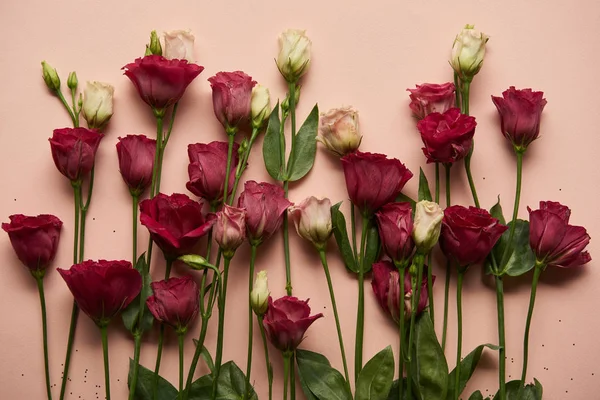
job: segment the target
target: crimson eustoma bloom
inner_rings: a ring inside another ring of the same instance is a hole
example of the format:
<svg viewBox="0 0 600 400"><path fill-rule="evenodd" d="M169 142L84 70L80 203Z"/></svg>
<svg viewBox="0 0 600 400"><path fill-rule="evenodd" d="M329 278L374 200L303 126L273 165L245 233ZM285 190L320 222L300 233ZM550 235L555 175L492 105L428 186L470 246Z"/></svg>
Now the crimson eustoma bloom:
<svg viewBox="0 0 600 400"><path fill-rule="evenodd" d="M186 331L188 326L192 323L197 316L199 309L199 287L190 275L179 278L170 278L170 279L151 283L153 294L146 301L147 306L154 317L159 321L170 326L178 332L182 333Z"/></svg>

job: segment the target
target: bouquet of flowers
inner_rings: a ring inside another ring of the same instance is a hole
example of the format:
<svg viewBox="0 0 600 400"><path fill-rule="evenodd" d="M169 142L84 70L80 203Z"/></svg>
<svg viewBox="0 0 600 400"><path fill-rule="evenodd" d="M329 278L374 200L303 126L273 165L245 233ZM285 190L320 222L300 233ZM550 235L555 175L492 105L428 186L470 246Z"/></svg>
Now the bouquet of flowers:
<svg viewBox="0 0 600 400"><path fill-rule="evenodd" d="M70 116L72 127L54 129L50 142L51 155L59 172L67 178L74 192L73 264L57 268L74 298L59 395L50 383L44 279L56 254L63 224L56 215L11 215L3 226L19 260L28 268L39 288L47 397L68 398L69 368L81 310L99 327L103 355L106 399L111 399L107 326L114 323L125 327L133 342L130 356L127 380L130 400L175 400L258 399L252 375L254 340L262 341L269 388L260 398L296 399L296 377L307 400L459 400L485 349L498 353L498 391L493 399L542 399L542 383L528 376L529 336L540 275L548 268L577 268L592 260L586 249L590 239L585 228L569 224L570 208L557 202L543 201L529 210L529 220L518 219L524 158L530 145L540 136L540 120L546 101L542 92L511 87L491 100L499 112L499 132L510 142L515 154L516 186L512 216L507 219L499 201L489 207L480 204L471 167L477 121L469 112L470 87L483 65L488 37L468 24L455 38L451 53L452 81L440 84L423 83L407 91L428 168L418 171L418 194L407 193L403 187L415 175L399 159L363 151L357 110L347 106L320 113L316 104L300 124L296 108L301 99L301 84L311 66L311 41L301 29L282 32L276 65L287 85L287 94L272 106L269 90L243 71L220 72L209 78L215 116L224 130L223 141L188 144L188 190L197 200L183 193L161 193L163 162L181 101L188 87L205 69L194 62L194 36L188 31L152 32L143 56L122 67L155 120L157 136L125 135L116 142L120 173L131 195L131 260L89 260L84 256L86 221L94 192L95 154L105 137L113 111L113 86L89 81L80 94L77 73L71 72L66 80L69 96L65 98L59 72L42 61L43 80ZM314 248L314 262L321 262L330 297L344 371L337 371L323 354L301 347L306 331L324 315L311 313L306 293L293 294L289 225ZM462 282L468 271L482 268L494 278L496 290L498 342L462 351ZM247 353L245 372L232 360L223 360L226 303L231 261L246 242L250 249L248 260ZM524 338L522 376L507 382L503 281L534 270ZM338 160L344 175L349 200L334 204L326 197L290 201L290 183L302 180L314 166L318 142ZM358 284L354 352L347 351L340 321L327 252L334 242L339 256ZM390 317L398 333L397 354L388 345L369 360L363 362L363 335L365 328L365 280L370 280L376 301ZM265 271L256 271L257 255L273 235L283 235L284 260L272 261L285 267L285 297L272 298ZM175 385L160 376L165 330L173 329L179 344L179 380ZM456 278L457 350L455 359L446 355L450 282ZM474 205L452 204L450 170L464 168ZM263 163L272 181L260 183L245 177L249 157L261 135ZM155 366L140 365L142 338L152 330L157 330ZM140 250L138 240L139 223L149 231L150 241ZM444 284L444 298L433 298L433 284ZM282 356L283 370L274 371L271 359ZM283 393L273 393L274 378L283 380ZM206 348L207 334L216 337L216 349ZM185 337L195 336L193 349L184 349ZM197 377L199 363L204 363L210 372ZM200 332L189 332L195 319L200 318ZM216 332L208 330L212 317L219 319ZM443 313L441 328L435 324L435 313ZM476 391L467 398L484 400L482 392ZM445 190L445 207L441 206L442 186ZM260 339L254 338L254 325L260 330ZM426 175L434 175L433 191Z"/></svg>

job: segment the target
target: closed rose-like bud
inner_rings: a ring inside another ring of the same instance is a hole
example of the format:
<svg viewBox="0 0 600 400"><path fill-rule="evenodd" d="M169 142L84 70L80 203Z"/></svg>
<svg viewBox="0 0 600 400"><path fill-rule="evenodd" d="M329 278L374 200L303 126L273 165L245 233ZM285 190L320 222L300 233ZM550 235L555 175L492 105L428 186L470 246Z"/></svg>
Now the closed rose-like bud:
<svg viewBox="0 0 600 400"><path fill-rule="evenodd" d="M416 203L413 232L413 238L418 252L422 254L427 254L438 241L441 230L441 224L444 214L442 209L437 203L423 200Z"/></svg>
<svg viewBox="0 0 600 400"><path fill-rule="evenodd" d="M109 121L113 114L113 102L114 88L112 85L100 82L90 82L88 81L84 90L82 107L83 115L90 129L102 129Z"/></svg>
<svg viewBox="0 0 600 400"><path fill-rule="evenodd" d="M428 115L434 112L443 113L454 106L455 102L455 87L453 83L448 82L443 84L431 84L427 83L420 85L416 85L416 89L407 89L410 93L409 97L411 101L409 106L416 118L420 120L424 118Z"/></svg>
<svg viewBox="0 0 600 400"><path fill-rule="evenodd" d="M60 90L60 79L57 72L55 68L51 67L46 61L41 61L42 68L43 78L46 84L49 89L56 92Z"/></svg>
<svg viewBox="0 0 600 400"><path fill-rule="evenodd" d="M270 293L268 286L267 271L259 271L256 275L254 283L253 288L250 295L250 303L256 315L260 316L264 315L267 310Z"/></svg>
<svg viewBox="0 0 600 400"><path fill-rule="evenodd" d="M211 85L214 113L225 129L230 133L230 130L235 128L243 121L248 121L251 113L251 103L252 89L256 83L250 76L241 71L236 71L232 72L219 72L214 76L208 79Z"/></svg>
<svg viewBox="0 0 600 400"><path fill-rule="evenodd" d="M74 183L82 180L84 176L90 172L94 164L96 152L103 135L95 131L83 128L62 128L64 129L54 129L52 138L49 139L53 159L56 166L60 173Z"/></svg>
<svg viewBox="0 0 600 400"><path fill-rule="evenodd" d="M248 238L251 244L257 245L271 236L279 229L283 221L283 215L287 208L292 205L285 197L283 189L279 186L267 183L258 183L254 181L246 181L244 187L244 191L240 194L238 202L238 207L246 209L246 226Z"/></svg>
<svg viewBox="0 0 600 400"><path fill-rule="evenodd" d="M171 279L151 283L153 295L147 298L146 303L154 318L160 322L170 326L179 333L184 333L197 316L199 309L199 288L195 281L189 276L185 276L181 278L169 278Z"/></svg>
<svg viewBox="0 0 600 400"><path fill-rule="evenodd" d="M223 197L228 153L228 142L215 141L207 144L201 143L188 145L188 155L190 162L188 169L189 180L186 185L187 189L194 194L205 199L210 203L221 202ZM238 146L234 141L232 152L231 166L228 185L228 194L232 193L236 170L239 161Z"/></svg>
<svg viewBox="0 0 600 400"><path fill-rule="evenodd" d="M320 250L324 249L328 240L332 233L331 204L329 198L318 199L312 196L302 201L299 205L289 207L289 215L295 225L298 234L303 238L311 242L316 248Z"/></svg>
<svg viewBox="0 0 600 400"><path fill-rule="evenodd" d="M470 265L482 262L489 254L498 240L508 227L499 223L497 219L492 217L487 210L474 207L467 208L459 205L455 205L445 209L440 238L440 246L447 258L456 262L459 268L464 269Z"/></svg>
<svg viewBox="0 0 600 400"><path fill-rule="evenodd" d="M411 235L413 230L412 208L410 203L402 202L400 203L389 203L380 208L375 214L377 222L379 234L384 251L394 262L402 264L408 263L413 252L414 247L414 243Z"/></svg>
<svg viewBox="0 0 600 400"><path fill-rule="evenodd" d="M321 114L319 124L319 130L320 136L316 139L328 147L326 148L341 157L358 150L362 137L359 132L358 112L351 107L341 107L343 108L332 109L326 113Z"/></svg>
<svg viewBox="0 0 600 400"><path fill-rule="evenodd" d="M70 73L68 77L67 84L68 88L72 90L76 90L78 86L78 80L77 75L75 71L74 71Z"/></svg>
<svg viewBox="0 0 600 400"><path fill-rule="evenodd" d="M156 140L148 138L144 135L129 135L120 139L116 146L119 163L119 169L122 177L133 196L140 196L151 183L152 179L154 161L156 149Z"/></svg>
<svg viewBox="0 0 600 400"><path fill-rule="evenodd" d="M175 30L164 33L164 57L168 59L181 59L190 62L194 62L194 46L195 36L188 30Z"/></svg>
<svg viewBox="0 0 600 400"><path fill-rule="evenodd" d="M474 25L467 24L459 34L457 35L453 45L450 63L452 67L462 81L470 82L473 78L480 70L485 56L486 44L489 39L489 37L483 33L474 29Z"/></svg>
<svg viewBox="0 0 600 400"><path fill-rule="evenodd" d="M72 266L69 270L57 269L65 281L73 295L80 309L85 313L100 327L108 325L111 319L128 306L140 292L142 285L142 279L140 273L132 267L131 263L127 261L109 261L105 260L93 261L89 260Z"/></svg>
<svg viewBox="0 0 600 400"><path fill-rule="evenodd" d="M397 159L388 159L385 154L365 153L357 151L341 158L348 194L353 204L357 206L363 215L370 215L386 204L394 201L408 180L414 175Z"/></svg>
<svg viewBox="0 0 600 400"><path fill-rule="evenodd" d="M290 104L290 93L288 92L285 97L283 101L281 103L281 107L282 113L285 117L289 114ZM299 104L299 101L301 93L301 86L299 85L295 85L294 98L295 103L293 104Z"/></svg>
<svg viewBox="0 0 600 400"><path fill-rule="evenodd" d="M152 32L151 30L150 42L147 46L147 54L145 55L155 55L162 56L162 48L159 37L156 31L154 29Z"/></svg>
<svg viewBox="0 0 600 400"><path fill-rule="evenodd" d="M566 268L581 266L591 261L591 255L585 249L591 238L584 227L571 225L569 223L571 211L568 207L557 202L547 201L542 201L538 210L528 209L530 217L530 245L539 263L545 266L550 265Z"/></svg>
<svg viewBox="0 0 600 400"><path fill-rule="evenodd" d="M533 91L530 89L517 90L513 85L502 93L502 97L498 97L492 96L492 100L497 108L501 118L501 129L502 133L512 144L516 151L525 151L530 143L539 136L541 114L547 102L543 97L545 93L538 91Z"/></svg>
<svg viewBox="0 0 600 400"><path fill-rule="evenodd" d="M270 116L271 110L270 93L267 87L261 85L257 85L252 89L251 104L251 109L252 127L255 129L260 129L264 124Z"/></svg>
<svg viewBox="0 0 600 400"><path fill-rule="evenodd" d="M436 162L445 163L452 163L462 159L468 154L472 147L476 124L475 118L461 113L458 108L452 108L441 114L436 112L432 113L417 123L417 127L420 132L424 146L422 150L426 157L428 163Z"/></svg>
<svg viewBox="0 0 600 400"><path fill-rule="evenodd" d="M45 270L50 264L55 257L59 241L62 225L62 221L53 215L26 216L21 214L9 216L10 223L2 223L2 229L8 233L13 248L17 256L26 267L29 268L32 274L44 274Z"/></svg>
<svg viewBox="0 0 600 400"><path fill-rule="evenodd" d="M311 42L305 34L305 30L300 30L288 29L280 35L279 40L280 50L276 62L280 72L287 82L293 83L297 82L302 75L306 72L310 64L311 52Z"/></svg>
<svg viewBox="0 0 600 400"><path fill-rule="evenodd" d="M275 348L283 352L294 351L302 341L306 331L315 320L324 317L322 313L310 316L311 309L308 305L308 300L304 301L300 300L296 297L286 296L273 301L269 295L267 311L263 320L266 335Z"/></svg>
<svg viewBox="0 0 600 400"><path fill-rule="evenodd" d="M244 209L234 207L224 204L222 210L216 214L216 221L213 230L214 239L219 245L225 256L232 257L235 251L246 239L246 212Z"/></svg>

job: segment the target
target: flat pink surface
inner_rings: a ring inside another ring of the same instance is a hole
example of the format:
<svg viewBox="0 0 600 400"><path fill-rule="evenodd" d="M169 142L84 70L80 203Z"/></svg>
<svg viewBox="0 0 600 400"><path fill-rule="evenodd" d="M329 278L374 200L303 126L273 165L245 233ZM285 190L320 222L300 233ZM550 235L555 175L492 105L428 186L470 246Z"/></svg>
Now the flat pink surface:
<svg viewBox="0 0 600 400"><path fill-rule="evenodd" d="M0 99L0 218L5 222L12 213L54 213L65 222L58 258L45 280L48 307L51 375L54 397L58 397L72 298L55 267L70 267L73 232L71 185L54 168L47 139L54 128L69 126L70 121L58 101L48 93L41 77L41 59L58 68L65 89L68 71L76 70L80 80L102 80L115 85L115 113L97 156L96 186L87 224L86 258L129 259L131 251L130 200L117 168L116 138L133 132L154 135L153 117L119 68L143 54L150 30L191 29L196 36L196 59L207 68L189 88L181 104L165 160L162 192L186 192L187 143L226 139L213 113L210 87L206 79L218 71L243 70L271 89L272 97L283 97L286 89L273 61L277 53L277 34L289 27L306 29L314 44L312 65L303 82L299 119L303 119L316 101L323 110L349 104L360 110L364 151L383 152L402 160L414 172L422 165L433 182L433 167L425 164L414 120L409 116L407 88L421 82L447 82L453 75L447 61L454 36L468 22L490 35L484 68L473 82L471 112L478 120L473 170L482 205L489 209L500 193L506 214L511 212L514 193L514 156L499 131L498 115L490 99L511 85L544 90L548 103L543 116L541 139L532 145L525 158L521 218L541 200L557 200L573 208L572 223L586 226L593 238L590 253L599 258L598 155L598 51L600 47L600 3L593 1L488 1L370 2L341 0L289 2L275 1L148 1L34 0L3 2L0 9L2 95ZM573 271L547 269L541 280L531 336L529 380L536 376L544 386L545 400L597 398L600 385L598 322L599 293L596 289L600 275L593 263ZM45 398L39 306L35 283L15 257L5 234L0 245L3 275L0 281L0 344L0 397L4 399L40 399ZM326 314L310 330L302 347L324 353L340 371L341 363L325 279L316 253L291 231L294 294L309 299L314 311ZM67 399L103 399L104 388L99 331L85 315L80 317L67 392ZM475 268L468 273L464 289L464 354L480 343L497 343L495 296L492 281ZM244 369L246 359L248 246L244 246L235 257L229 287L224 360L232 359ZM520 374L523 334L531 274L506 282L507 354L507 379L516 379ZM335 202L348 200L339 162L319 147L314 169L301 183L292 185L289 198L296 202L309 195L328 196ZM329 257L349 355L353 353L357 280L347 272L333 249ZM377 305L367 281L366 302L365 361L389 343L397 351L397 331ZM116 320L109 331L113 398L125 400L128 359L132 354L132 340ZM284 295L284 271L281 239L279 235L260 248L257 268L268 270L272 295ZM464 396L477 389L488 395L497 392L496 353L487 350ZM161 373L173 383L177 382L177 344L174 336L168 334ZM266 378L261 343L256 339L253 377L259 397L266 398ZM454 200L461 204L472 204L462 166L452 170ZM262 161L260 140L252 154L246 178L269 180ZM154 363L156 335L146 335L140 362L151 369ZM443 271L436 267L436 327L442 326ZM452 369L455 351L455 313L453 285L447 354ZM276 400L281 392L281 359L273 349ZM206 346L215 351L216 316L210 326ZM186 338L188 368L198 323ZM408 183L406 192L416 198L417 178ZM141 249L147 242L147 233L142 227L139 240ZM164 267L153 267L160 276ZM208 372L203 364L197 374ZM187 271L177 266L176 275Z"/></svg>

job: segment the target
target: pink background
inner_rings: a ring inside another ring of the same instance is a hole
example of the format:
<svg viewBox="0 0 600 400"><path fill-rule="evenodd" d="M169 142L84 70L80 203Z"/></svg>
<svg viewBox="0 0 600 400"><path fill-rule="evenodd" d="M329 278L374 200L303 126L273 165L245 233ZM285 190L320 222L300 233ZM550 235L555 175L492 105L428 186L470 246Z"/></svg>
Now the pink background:
<svg viewBox="0 0 600 400"><path fill-rule="evenodd" d="M451 2L347 1L212 1L148 1L32 0L0 4L0 37L4 37L0 69L4 89L0 101L0 151L0 218L5 222L12 213L54 213L65 222L59 254L45 281L48 307L51 375L54 395L58 397L72 297L54 268L70 266L73 232L71 187L53 166L47 140L53 129L71 124L57 99L48 94L41 76L40 60L45 60L58 69L65 89L68 71L76 70L80 80L102 80L115 85L115 113L98 154L96 186L87 224L86 258L128 259L130 255L130 198L118 172L115 144L118 136L134 133L154 134L153 118L119 68L142 54L150 30L191 29L196 36L196 59L207 68L189 88L181 104L164 165L163 192L186 192L187 143L226 139L221 127L214 117L207 78L218 71L243 70L271 89L272 96L282 98L286 89L273 61L277 53L277 35L288 27L304 28L314 43L312 65L304 80L298 119L303 119L316 101L323 110L349 104L360 110L364 151L384 152L403 161L414 173L424 164L420 139L408 109L407 88L422 82L442 82L452 79L447 61L454 36L468 22L491 36L484 67L473 83L471 111L478 121L473 170L482 205L488 209L501 194L506 214L510 214L514 193L514 156L500 133L497 113L489 98L512 85L545 91L548 101L542 124L542 138L532 145L525 158L521 218L540 200L557 200L573 208L572 222L586 226L594 239L598 237L597 182L597 105L600 3L593 1L455 1ZM545 399L588 399L597 396L600 376L597 308L600 297L596 288L599 274L592 263L575 271L549 270L542 275L532 333L529 380L535 376L544 384ZM6 235L0 243L3 276L0 282L0 344L0 397L7 399L40 399L45 397L38 298L35 283L14 255ZM291 231L294 294L309 299L313 310L327 315L312 326L302 347L326 354L338 370L342 368L325 279L316 253ZM67 393L70 400L102 398L104 391L99 331L83 314L78 328ZM474 268L467 276L464 291L464 354L480 343L497 343L495 296L491 280ZM228 300L224 360L234 359L244 370L246 355L247 246L234 259ZM522 342L531 274L506 283L507 343L507 379L516 379L520 375ZM314 169L301 183L292 186L289 197L296 202L312 194L348 203L340 164L319 146ZM354 347L356 279L346 271L333 249L329 257L349 355ZM377 305L367 281L366 302L365 361L388 344L397 349L397 331ZM118 320L109 329L113 398L126 399L127 360L132 354L132 341ZM284 294L284 269L280 234L259 249L257 269L267 269L273 296ZM465 392L466 397L476 388L489 395L497 392L496 353L486 350L479 369ZM177 382L176 339L168 334L161 373L173 383ZM261 343L256 339L253 376L259 396L266 398L266 380ZM462 165L453 171L453 197L458 204L472 204ZM246 178L269 180L262 161L260 140L252 154ZM141 364L153 368L156 333L145 337ZM455 352L455 307L452 299L447 353L452 369ZM435 290L437 327L441 327L443 274L440 268ZM276 399L281 391L281 359L273 349ZM198 323L187 337L186 371L199 327ZM209 329L206 346L215 352L216 316ZM406 192L416 198L417 178L408 183ZM593 256L599 255L597 240L589 248ZM141 228L140 249L146 244L146 231ZM432 181L433 166L423 166ZM185 267L175 267L175 274L185 273Z"/></svg>

